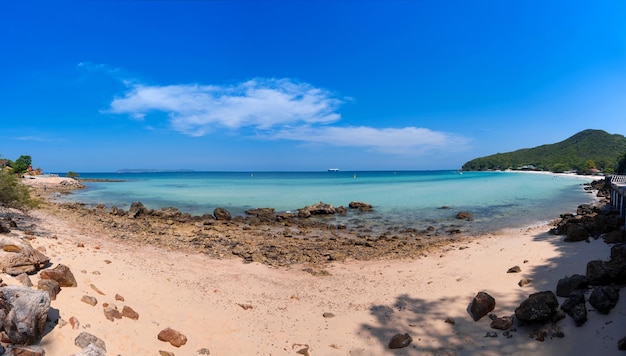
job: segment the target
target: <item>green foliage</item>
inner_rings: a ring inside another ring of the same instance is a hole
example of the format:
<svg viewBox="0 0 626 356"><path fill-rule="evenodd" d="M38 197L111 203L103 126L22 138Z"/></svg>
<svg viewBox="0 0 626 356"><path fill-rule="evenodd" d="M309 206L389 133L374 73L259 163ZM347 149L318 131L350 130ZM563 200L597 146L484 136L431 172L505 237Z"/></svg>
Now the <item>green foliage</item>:
<svg viewBox="0 0 626 356"><path fill-rule="evenodd" d="M0 171L0 205L8 206L12 208L23 209L35 207L37 202L31 199L29 189L26 185L22 184L16 174L3 171Z"/></svg>
<svg viewBox="0 0 626 356"><path fill-rule="evenodd" d="M27 155L22 155L14 162L12 162L11 166L13 169L14 173L19 174L25 173L28 169L31 164L32 164L32 160L31 156Z"/></svg>
<svg viewBox="0 0 626 356"><path fill-rule="evenodd" d="M499 153L494 155L477 158L465 163L461 169L466 170L491 170L518 169L523 166L533 166L540 170L559 172L572 170L583 171L594 168L604 171L611 171L616 167L619 156L626 151L626 137L617 134L613 135L601 130L585 130L561 142L553 144L548 144L528 149L523 149L507 153Z"/></svg>
<svg viewBox="0 0 626 356"><path fill-rule="evenodd" d="M616 172L616 173L621 174L626 174L626 153L624 153L619 160L617 165Z"/></svg>
<svg viewBox="0 0 626 356"><path fill-rule="evenodd" d="M77 173L72 171L69 171L66 175L66 177L71 178L78 179L80 176L81 175Z"/></svg>

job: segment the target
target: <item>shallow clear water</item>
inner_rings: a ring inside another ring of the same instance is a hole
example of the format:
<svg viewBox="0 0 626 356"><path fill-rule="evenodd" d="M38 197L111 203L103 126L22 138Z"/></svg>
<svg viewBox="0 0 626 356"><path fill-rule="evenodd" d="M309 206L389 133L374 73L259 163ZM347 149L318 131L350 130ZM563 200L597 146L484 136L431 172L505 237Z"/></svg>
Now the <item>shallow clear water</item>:
<svg viewBox="0 0 626 356"><path fill-rule="evenodd" d="M562 212L575 210L578 205L592 200L592 196L584 191L582 185L591 180L546 174L529 174L510 172L465 172L461 174L454 171L387 171L379 172L196 172L170 173L82 173L81 178L119 179L124 182L87 183L88 189L58 198L67 201L76 201L92 204L102 203L109 207L113 205L127 209L132 201L140 201L149 208L172 206L195 215L210 213L217 207L224 207L236 215L244 215L246 208L271 207L279 211L291 211L321 201L338 206L346 206L352 201L362 201L374 205L375 213L351 214L344 218L336 217L329 222L350 222L376 227L400 226L422 229L430 225L461 225L474 231L488 231L508 227L518 227L557 218ZM460 211L470 211L476 218L471 222L461 222L453 217ZM441 209L444 205L450 209Z"/></svg>

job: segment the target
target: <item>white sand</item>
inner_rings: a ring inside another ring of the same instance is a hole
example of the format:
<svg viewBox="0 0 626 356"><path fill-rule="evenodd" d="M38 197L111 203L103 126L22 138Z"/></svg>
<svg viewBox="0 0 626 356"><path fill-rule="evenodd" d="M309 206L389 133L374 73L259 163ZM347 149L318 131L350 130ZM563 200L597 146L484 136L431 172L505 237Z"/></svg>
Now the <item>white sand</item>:
<svg viewBox="0 0 626 356"><path fill-rule="evenodd" d="M475 323L466 310L477 292L486 291L496 299L495 315L512 315L516 307L532 292L555 289L558 279L575 273L584 274L587 261L594 259L608 259L610 247L601 241L564 243L563 237L548 235L546 226L504 232L455 244L445 251L415 260L335 263L327 268L331 276L314 276L297 267L279 269L257 264L244 264L239 260L214 260L202 255L180 253L108 240L105 236L83 236L68 223L37 210L34 215L40 219L39 225L57 238L40 237L32 241L33 246L44 247L55 265L61 263L70 267L78 281L78 288L64 288L52 304L66 322L73 316L81 322L76 331L69 324L55 327L41 342L48 356L67 355L80 351L72 342L82 330L96 335L105 341L109 355L157 355L160 349L180 355L198 355L198 349L207 348L211 355L294 355L308 347L308 355L499 355L508 354L525 355L617 354L617 341L626 335L626 304L623 299L607 317L590 310L589 321L578 329L570 317L561 322L566 337L536 341L528 337L530 329L518 327L512 338L505 338L499 330L497 339L484 337L491 330L487 316ZM140 316L138 321L125 318L111 322L104 317L101 305L105 302L131 306ZM187 335L188 343L179 348L158 340L156 335L167 326ZM414 340L408 348L390 351L387 346L391 337L398 333L409 333ZM99 303L93 307L80 301L83 295L95 296ZM516 285L521 278L530 278L533 282L523 288ZM523 272L516 274L505 273L509 267L519 265ZM89 285L96 285L106 295L99 295ZM115 293L124 296L125 302L115 301ZM444 322L448 317L455 319L455 326ZM7 276L4 281L11 284L18 283ZM332 318L324 318L323 313L334 313ZM238 304L253 306L246 310ZM35 284L39 277L31 276Z"/></svg>

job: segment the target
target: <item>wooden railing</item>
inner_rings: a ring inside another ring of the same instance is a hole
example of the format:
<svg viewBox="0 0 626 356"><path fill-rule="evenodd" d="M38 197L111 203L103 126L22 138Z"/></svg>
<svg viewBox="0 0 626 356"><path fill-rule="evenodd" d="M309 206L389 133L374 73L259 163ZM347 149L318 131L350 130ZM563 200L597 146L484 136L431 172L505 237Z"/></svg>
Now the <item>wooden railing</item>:
<svg viewBox="0 0 626 356"><path fill-rule="evenodd" d="M620 184L626 183L626 175L612 175L611 178L611 183Z"/></svg>

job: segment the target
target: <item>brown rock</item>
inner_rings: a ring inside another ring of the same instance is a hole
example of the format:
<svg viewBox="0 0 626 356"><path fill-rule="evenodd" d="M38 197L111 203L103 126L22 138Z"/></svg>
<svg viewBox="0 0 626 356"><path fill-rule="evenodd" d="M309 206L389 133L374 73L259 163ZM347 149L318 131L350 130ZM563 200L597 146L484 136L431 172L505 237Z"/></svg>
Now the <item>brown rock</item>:
<svg viewBox="0 0 626 356"><path fill-rule="evenodd" d="M531 279L523 278L525 279L521 279L518 283L519 286L522 287L532 282L532 280Z"/></svg>
<svg viewBox="0 0 626 356"><path fill-rule="evenodd" d="M125 305L122 309L122 313L121 313L123 317L126 317L133 320L138 320L139 318L139 314L134 310L130 307Z"/></svg>
<svg viewBox="0 0 626 356"><path fill-rule="evenodd" d="M388 345L389 349L398 349L407 347L412 341L412 340L411 336L407 333L403 334L396 334L390 341Z"/></svg>
<svg viewBox="0 0 626 356"><path fill-rule="evenodd" d="M2 338L5 343L10 343L16 345L28 345L37 344L43 335L50 306L50 297L46 292L36 290L23 286L8 286L0 288L0 313L3 317L0 323L0 330L3 336Z"/></svg>
<svg viewBox="0 0 626 356"><path fill-rule="evenodd" d="M57 281L50 279L40 279L38 282L37 289L47 292L51 300L56 300L56 297L61 290L59 283Z"/></svg>
<svg viewBox="0 0 626 356"><path fill-rule="evenodd" d="M475 322L484 316L495 309L495 299L486 292L479 292L473 300L470 306L470 314Z"/></svg>
<svg viewBox="0 0 626 356"><path fill-rule="evenodd" d="M97 337L89 333L85 332L81 332L76 338L74 342L76 346L78 346L82 348L86 348L89 344L93 344L99 348L105 351L106 351L106 346L104 341Z"/></svg>
<svg viewBox="0 0 626 356"><path fill-rule="evenodd" d="M517 273L521 272L521 268L519 266L515 266L510 268L507 270L507 273Z"/></svg>
<svg viewBox="0 0 626 356"><path fill-rule="evenodd" d="M104 314L107 319L111 321L114 321L114 319L120 319L123 317L122 316L115 304L111 304L105 303L104 302L103 307Z"/></svg>
<svg viewBox="0 0 626 356"><path fill-rule="evenodd" d="M77 283L75 278L69 267L62 264L58 264L55 268L51 269L43 270L40 273L40 278L45 279L51 279L57 281L61 287L77 287Z"/></svg>
<svg viewBox="0 0 626 356"><path fill-rule="evenodd" d="M125 301L124 297L118 294L115 295L115 300L120 301Z"/></svg>
<svg viewBox="0 0 626 356"><path fill-rule="evenodd" d="M174 356L176 355L172 352L161 350L159 350L159 355L162 356Z"/></svg>
<svg viewBox="0 0 626 356"><path fill-rule="evenodd" d="M160 341L168 342L175 347L179 347L186 344L187 340L187 337L181 333L168 327L162 330L157 336Z"/></svg>
<svg viewBox="0 0 626 356"><path fill-rule="evenodd" d="M85 295L81 298L81 301L92 306L95 306L98 302L96 298L91 296Z"/></svg>
<svg viewBox="0 0 626 356"><path fill-rule="evenodd" d="M498 317L492 320L491 325L490 323L491 328L501 330L506 330L510 329L513 324L513 317L511 316L503 316L505 317L498 318Z"/></svg>
<svg viewBox="0 0 626 356"><path fill-rule="evenodd" d="M21 273L23 274L20 274L15 277L18 282L23 285L28 287L32 287L33 285L33 284L30 278L26 273Z"/></svg>
<svg viewBox="0 0 626 356"><path fill-rule="evenodd" d="M2 272L15 276L20 274L33 272L47 265L50 259L39 251L33 248L27 240L15 238L8 236L0 236L0 268Z"/></svg>
<svg viewBox="0 0 626 356"><path fill-rule="evenodd" d="M80 324L79 320L76 317L72 316L71 318L70 316L69 322L73 330L75 330L79 328Z"/></svg>
<svg viewBox="0 0 626 356"><path fill-rule="evenodd" d="M95 291L96 292L101 295L105 295L105 293L101 291L98 287L93 284L90 284L91 289Z"/></svg>

